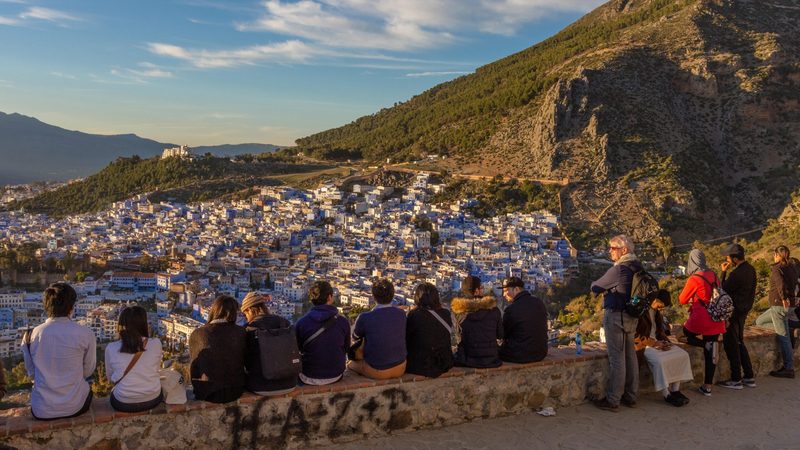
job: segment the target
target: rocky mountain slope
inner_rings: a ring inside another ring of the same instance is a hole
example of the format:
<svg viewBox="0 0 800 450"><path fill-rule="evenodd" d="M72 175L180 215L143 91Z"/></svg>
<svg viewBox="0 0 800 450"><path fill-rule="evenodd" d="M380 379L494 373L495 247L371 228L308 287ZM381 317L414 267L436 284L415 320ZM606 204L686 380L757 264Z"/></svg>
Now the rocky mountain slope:
<svg viewBox="0 0 800 450"><path fill-rule="evenodd" d="M399 105L341 127L298 140L298 145L309 151L358 151L369 160L389 157L404 159L432 153L447 154L450 170L488 174L501 173L533 178L570 180L561 193L563 219L577 236L592 240L608 232L625 231L644 241L669 233L676 242L746 230L777 216L789 201L789 195L800 186L800 4L795 0L613 0L592 12L553 37L519 53L478 69L475 73L438 86Z"/></svg>

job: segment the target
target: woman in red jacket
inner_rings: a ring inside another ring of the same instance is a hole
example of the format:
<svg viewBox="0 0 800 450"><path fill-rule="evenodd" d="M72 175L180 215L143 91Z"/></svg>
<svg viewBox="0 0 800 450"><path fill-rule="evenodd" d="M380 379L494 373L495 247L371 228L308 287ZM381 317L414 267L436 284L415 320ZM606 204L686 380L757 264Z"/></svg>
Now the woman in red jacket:
<svg viewBox="0 0 800 450"><path fill-rule="evenodd" d="M725 323L713 321L707 309L708 304L712 296L713 286L719 286L719 282L715 273L707 267L705 257L702 251L694 248L690 253L686 271L689 276L679 298L681 304L689 304L689 317L683 327L689 345L702 347L704 352L705 366L704 384L698 389L704 396L710 396L718 355L718 342L721 335L725 333Z"/></svg>

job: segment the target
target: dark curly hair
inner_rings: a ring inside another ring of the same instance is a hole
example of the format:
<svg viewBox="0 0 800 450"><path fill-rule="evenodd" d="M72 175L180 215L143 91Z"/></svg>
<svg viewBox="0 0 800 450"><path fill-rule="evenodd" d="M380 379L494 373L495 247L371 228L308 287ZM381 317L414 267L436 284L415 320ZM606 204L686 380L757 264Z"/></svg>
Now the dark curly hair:
<svg viewBox="0 0 800 450"><path fill-rule="evenodd" d="M384 278L385 279L379 279L374 282L372 289L372 294L375 300L379 304L387 304L391 302L394 297L394 293L395 293L393 284L389 280Z"/></svg>
<svg viewBox="0 0 800 450"><path fill-rule="evenodd" d="M59 317L67 317L72 311L77 299L76 291L68 284L63 282L58 282L50 285L44 292L44 308L50 318Z"/></svg>

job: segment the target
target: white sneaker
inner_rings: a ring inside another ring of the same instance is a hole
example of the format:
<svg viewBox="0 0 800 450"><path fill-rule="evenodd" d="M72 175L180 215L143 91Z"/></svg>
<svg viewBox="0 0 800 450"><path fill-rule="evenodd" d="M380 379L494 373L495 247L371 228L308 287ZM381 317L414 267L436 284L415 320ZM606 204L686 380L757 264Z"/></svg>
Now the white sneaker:
<svg viewBox="0 0 800 450"><path fill-rule="evenodd" d="M737 390L742 390L744 387L742 381L737 381L730 380L726 381L722 381L718 383L719 386L730 389Z"/></svg>
<svg viewBox="0 0 800 450"><path fill-rule="evenodd" d="M743 386L751 388L755 388L757 385L754 378L743 378L742 381Z"/></svg>

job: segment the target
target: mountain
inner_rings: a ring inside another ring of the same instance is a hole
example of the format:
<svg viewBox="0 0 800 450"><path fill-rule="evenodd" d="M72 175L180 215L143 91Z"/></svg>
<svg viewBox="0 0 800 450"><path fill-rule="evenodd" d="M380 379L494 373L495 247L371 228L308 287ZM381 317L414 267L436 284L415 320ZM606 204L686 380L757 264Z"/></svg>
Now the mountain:
<svg viewBox="0 0 800 450"><path fill-rule="evenodd" d="M0 112L0 185L49 180L61 181L86 176L100 170L115 158L136 155L147 158L161 154L164 148L174 147L174 144L162 143L139 137L133 134L111 135L97 135L68 130L44 123L34 118L15 113L7 114ZM193 148L194 153L202 155L208 152L218 156L231 156L239 154L272 152L281 147L267 144L250 144L206 146Z"/></svg>
<svg viewBox="0 0 800 450"><path fill-rule="evenodd" d="M572 237L593 242L610 232L627 232L639 240L651 240L668 233L676 242L729 234L760 226L781 213L800 184L800 5L796 0L613 0L594 10L554 36L523 51L477 69L475 73L444 83L402 103L346 125L296 140L302 150L318 157L358 154L369 160L411 160L429 154L449 155L441 167L456 172L568 181L561 192L562 217Z"/></svg>

